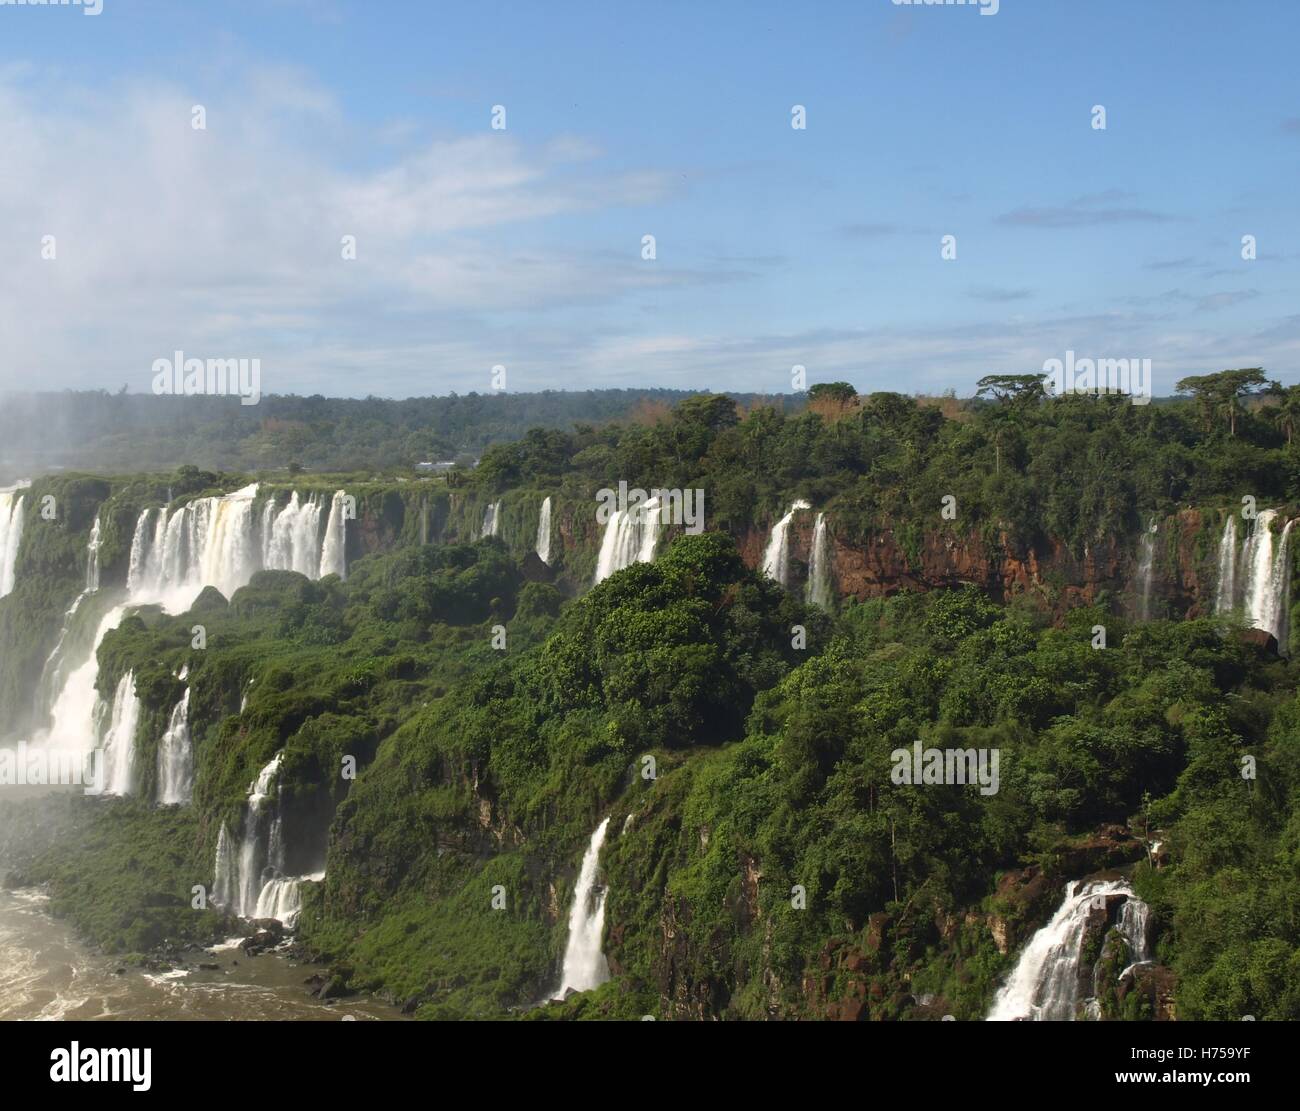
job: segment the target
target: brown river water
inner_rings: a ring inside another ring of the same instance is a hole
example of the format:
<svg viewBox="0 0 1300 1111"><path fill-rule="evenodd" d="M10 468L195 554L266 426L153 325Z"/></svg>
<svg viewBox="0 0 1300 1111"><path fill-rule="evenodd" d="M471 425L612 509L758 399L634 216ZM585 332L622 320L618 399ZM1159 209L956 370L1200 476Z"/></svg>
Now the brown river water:
<svg viewBox="0 0 1300 1111"><path fill-rule="evenodd" d="M51 917L45 910L45 896L34 890L0 891L0 1020L402 1020L400 1011L377 1000L362 997L323 1002L312 997L304 980L321 969L271 953L248 957L233 941L208 951L185 953L186 965L164 973L128 967L113 958L92 954L67 925ZM217 971L200 971L199 962L220 965Z"/></svg>

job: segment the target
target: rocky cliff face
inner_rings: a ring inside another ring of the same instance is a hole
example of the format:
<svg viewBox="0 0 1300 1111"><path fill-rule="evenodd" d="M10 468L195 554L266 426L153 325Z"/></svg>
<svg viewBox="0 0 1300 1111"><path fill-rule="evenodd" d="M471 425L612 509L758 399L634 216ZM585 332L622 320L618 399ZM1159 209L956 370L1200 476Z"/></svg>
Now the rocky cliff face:
<svg viewBox="0 0 1300 1111"><path fill-rule="evenodd" d="M992 546L975 531L962 531L951 525L921 533L915 542L908 542L902 529L884 528L861 543L836 536L831 518L832 574L837 597L860 599L974 584L1002 602L1021 594L1038 595L1058 613L1078 605L1095 603L1105 595L1121 604L1135 592L1138 569L1137 538L1117 537L1075 553L1054 537L1019 548L1004 534ZM1156 616L1193 617L1208 613L1213 605L1214 567L1207 559L1202 513L1190 508L1161 521L1152 590L1158 605ZM792 576L796 588L806 580L812 542L812 514L802 514L791 526ZM747 565L761 567L770 531L754 527L736 539Z"/></svg>

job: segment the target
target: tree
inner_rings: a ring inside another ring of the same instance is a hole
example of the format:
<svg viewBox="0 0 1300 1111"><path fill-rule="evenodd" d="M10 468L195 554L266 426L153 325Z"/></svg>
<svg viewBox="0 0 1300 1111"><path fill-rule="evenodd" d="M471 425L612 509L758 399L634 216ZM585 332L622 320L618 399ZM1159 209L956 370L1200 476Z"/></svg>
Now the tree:
<svg viewBox="0 0 1300 1111"><path fill-rule="evenodd" d="M1008 436L1022 424L1021 416L1032 405L1044 396L1043 376L1039 374L1019 375L996 374L983 377L977 384L977 397L994 397L998 404L989 415L995 450L995 473L1000 473L1000 463L1003 446Z"/></svg>
<svg viewBox="0 0 1300 1111"><path fill-rule="evenodd" d="M1011 403L1023 406L1036 401L1044 396L1044 375L1040 374L1014 375L1008 374L995 374L982 377L977 384L977 397L986 397L991 396L1000 403Z"/></svg>
<svg viewBox="0 0 1300 1111"><path fill-rule="evenodd" d="M1288 445L1292 443L1295 431L1300 425L1300 386L1278 387L1272 391L1279 399L1278 404L1271 408L1268 415L1270 420L1285 434Z"/></svg>
<svg viewBox="0 0 1300 1111"><path fill-rule="evenodd" d="M1215 415L1227 416L1230 435L1235 437L1237 418L1243 412L1241 398L1267 387L1268 381L1260 367L1221 371L1213 374L1186 377L1175 385L1179 392L1192 394L1200 409L1207 428L1211 426Z"/></svg>

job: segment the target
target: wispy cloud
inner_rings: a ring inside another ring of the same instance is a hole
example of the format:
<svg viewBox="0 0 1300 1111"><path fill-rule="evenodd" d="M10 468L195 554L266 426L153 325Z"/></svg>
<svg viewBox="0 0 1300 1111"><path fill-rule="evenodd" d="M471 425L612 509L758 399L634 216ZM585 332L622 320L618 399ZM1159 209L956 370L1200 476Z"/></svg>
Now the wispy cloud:
<svg viewBox="0 0 1300 1111"><path fill-rule="evenodd" d="M1028 289L1018 289L990 286L973 287L968 290L968 296L974 299L994 303L1002 303L1018 301L1028 299L1033 295L1033 291Z"/></svg>
<svg viewBox="0 0 1300 1111"><path fill-rule="evenodd" d="M1131 194L1118 190L1112 190L1100 193L1083 195L1062 205L1052 206L1023 205L998 217L996 222L1001 225L1010 226L1049 228L1074 228L1126 223L1157 223L1170 221L1172 217L1154 210L1125 203L1133 198Z"/></svg>

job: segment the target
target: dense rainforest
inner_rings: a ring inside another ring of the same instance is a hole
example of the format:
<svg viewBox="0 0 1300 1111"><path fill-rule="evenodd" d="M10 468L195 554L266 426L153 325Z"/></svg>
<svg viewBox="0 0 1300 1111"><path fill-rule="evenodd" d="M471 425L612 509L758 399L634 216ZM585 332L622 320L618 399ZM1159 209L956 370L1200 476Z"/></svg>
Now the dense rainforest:
<svg viewBox="0 0 1300 1111"><path fill-rule="evenodd" d="M149 954L268 925L217 896L234 853L273 804L284 874L300 878L293 944L332 967L331 993L372 991L421 1018L981 1018L1075 881L1107 876L1143 908L1143 954L1104 898L1077 943L1090 1016L1109 1019L1300 1018L1300 703L1290 650L1293 504L1299 501L1294 393L1243 380L1188 383L1192 398L1142 406L1117 398L1046 398L1027 381L1002 378L967 402L816 387L798 412L701 394L604 424L532 430L449 477L279 474L236 496L250 476L186 468L162 475L40 478L27 490L10 594L0 600L0 697L7 719L47 729L58 697L31 698L65 639L94 659L100 737L123 689L133 693L130 787L111 799L61 796L0 804L0 851L15 883L48 885L52 906L107 952ZM703 534L669 523L639 555L607 568L596 492L620 484L705 491ZM186 515L248 535L247 573L221 578L183 544L173 550L191 595L172 612L146 586L172 573L157 552ZM606 827L599 858L603 983L541 1006L562 984L581 860ZM999 754L998 787L899 780L897 753L914 747ZM163 805L160 781L183 701L192 745L192 795ZM311 559L274 557L282 515L297 527L308 504ZM356 517L338 512L341 575L323 558L343 490L355 497ZM825 556L810 522L781 517L800 498L825 519ZM817 559L830 561L831 596L812 601ZM92 635L112 602L128 603L95 649ZM37 508L47 493L64 510L44 521Z"/></svg>

